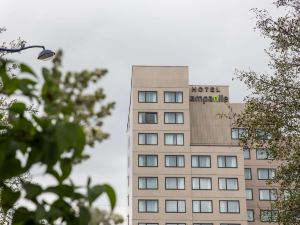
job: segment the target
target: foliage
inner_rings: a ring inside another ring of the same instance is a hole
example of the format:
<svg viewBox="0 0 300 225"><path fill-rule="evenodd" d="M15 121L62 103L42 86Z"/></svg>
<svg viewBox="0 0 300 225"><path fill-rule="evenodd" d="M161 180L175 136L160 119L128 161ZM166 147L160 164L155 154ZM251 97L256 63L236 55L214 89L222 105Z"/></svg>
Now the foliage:
<svg viewBox="0 0 300 225"><path fill-rule="evenodd" d="M101 210L97 208L92 208L91 211L91 225L113 225L122 224L124 221L122 216L118 214L114 213L110 213L104 210Z"/></svg>
<svg viewBox="0 0 300 225"><path fill-rule="evenodd" d="M38 77L31 68L24 64L20 64L20 74L14 77L9 77L8 65L15 62L7 60L0 60L0 75L2 84L1 93L2 99L15 100L5 105L0 112L1 119L6 118L7 123L2 123L0 127L2 134L0 138L0 207L0 225L6 218L1 217L1 210L7 215L12 212L9 210L15 209L14 224L38 224L42 221L47 221L47 224L88 224L91 218L90 209L99 196L106 193L113 209L116 202L115 192L109 184L92 185L89 178L85 187L74 184L70 178L74 165L89 157L84 151L88 145L92 146L96 143L108 138L108 134L102 131L103 118L111 114L114 102L104 103L105 95L98 82L108 71L101 70L61 73L61 60L62 54L60 50L53 62L52 69L42 68L42 77ZM56 181L55 185L46 187L40 184L29 182L25 175L35 166L39 166L44 175L51 175ZM32 208L17 207L16 203L21 200L30 202ZM33 105L38 105L38 112L32 114ZM53 202L46 198L46 194L53 196Z"/></svg>
<svg viewBox="0 0 300 225"><path fill-rule="evenodd" d="M284 15L273 18L264 10L255 10L257 17L257 28L261 31L262 35L270 40L270 47L266 51L270 58L269 66L270 70L270 74L263 74L251 71L236 71L237 77L246 84L253 93L246 98L246 106L244 112L236 119L236 125L240 127L247 127L249 130L248 138L242 141L254 148L257 146L266 146L268 150L275 160L280 160L282 163L277 170L277 175L269 184L280 183L278 200L272 204L272 208L279 211L278 220L280 224L290 225L300 224L300 119L300 80L299 76L300 68L300 0L278 0L274 3L277 8L284 10Z"/></svg>

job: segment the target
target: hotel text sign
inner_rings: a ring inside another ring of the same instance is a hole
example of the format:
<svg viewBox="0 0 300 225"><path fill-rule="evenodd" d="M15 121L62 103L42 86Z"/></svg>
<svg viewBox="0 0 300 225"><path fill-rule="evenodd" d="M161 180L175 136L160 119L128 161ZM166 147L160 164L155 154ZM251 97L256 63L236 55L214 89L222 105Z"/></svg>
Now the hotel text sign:
<svg viewBox="0 0 300 225"><path fill-rule="evenodd" d="M195 95L191 95L190 98L190 102L201 102L204 104L208 102L223 102L225 103L229 101L229 100L228 96L224 96L220 91L220 88L216 86L198 86L196 87L192 87L191 90L192 94L194 93Z"/></svg>

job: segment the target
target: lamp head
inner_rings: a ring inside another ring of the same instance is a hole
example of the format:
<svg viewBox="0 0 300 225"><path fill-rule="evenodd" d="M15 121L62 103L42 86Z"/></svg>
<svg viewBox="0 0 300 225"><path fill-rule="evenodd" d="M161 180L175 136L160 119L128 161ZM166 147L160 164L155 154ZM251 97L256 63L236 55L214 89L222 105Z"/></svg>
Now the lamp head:
<svg viewBox="0 0 300 225"><path fill-rule="evenodd" d="M45 49L41 51L38 56L37 59L45 61L49 60L53 58L55 54L56 53L50 50Z"/></svg>

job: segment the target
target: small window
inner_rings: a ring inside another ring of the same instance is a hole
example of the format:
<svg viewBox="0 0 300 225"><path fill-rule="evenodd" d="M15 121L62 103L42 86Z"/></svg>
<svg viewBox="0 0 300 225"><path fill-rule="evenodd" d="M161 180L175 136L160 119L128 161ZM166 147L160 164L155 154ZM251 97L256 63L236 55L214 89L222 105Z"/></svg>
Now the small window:
<svg viewBox="0 0 300 225"><path fill-rule="evenodd" d="M138 211L141 213L157 213L158 211L158 200L138 200Z"/></svg>
<svg viewBox="0 0 300 225"><path fill-rule="evenodd" d="M149 190L158 189L158 178L156 177L139 177L138 180L138 188L141 189L145 189Z"/></svg>
<svg viewBox="0 0 300 225"><path fill-rule="evenodd" d="M141 167L157 167L158 165L158 156L156 155L139 155L138 158L138 166Z"/></svg>
<svg viewBox="0 0 300 225"><path fill-rule="evenodd" d="M256 137L261 140L270 140L272 137L273 136L269 133L261 129L257 129L256 132Z"/></svg>
<svg viewBox="0 0 300 225"><path fill-rule="evenodd" d="M213 225L213 223L193 223L193 225Z"/></svg>
<svg viewBox="0 0 300 225"><path fill-rule="evenodd" d="M248 137L248 130L245 128L232 128L231 131L231 135L232 139L239 140L239 139L243 139Z"/></svg>
<svg viewBox="0 0 300 225"><path fill-rule="evenodd" d="M235 156L218 156L218 168L237 168L237 157Z"/></svg>
<svg viewBox="0 0 300 225"><path fill-rule="evenodd" d="M259 168L261 169L257 169L258 177L259 180L267 180L274 179L274 178L276 175L276 170L272 168L273 169L265 168Z"/></svg>
<svg viewBox="0 0 300 225"><path fill-rule="evenodd" d="M165 180L165 189L168 190L184 190L185 188L185 178L183 177L166 177Z"/></svg>
<svg viewBox="0 0 300 225"><path fill-rule="evenodd" d="M244 159L247 160L251 159L250 149L248 147L244 147L243 150Z"/></svg>
<svg viewBox="0 0 300 225"><path fill-rule="evenodd" d="M278 217L278 211L274 210L260 210L260 218L261 222L276 222Z"/></svg>
<svg viewBox="0 0 300 225"><path fill-rule="evenodd" d="M245 190L246 196L246 200L253 200L253 190L249 188L246 188Z"/></svg>
<svg viewBox="0 0 300 225"><path fill-rule="evenodd" d="M138 101L141 103L156 103L157 101L157 92L155 91L139 91L138 94Z"/></svg>
<svg viewBox="0 0 300 225"><path fill-rule="evenodd" d="M165 112L164 115L164 120L165 124L182 124L184 123L184 119L183 112Z"/></svg>
<svg viewBox="0 0 300 225"><path fill-rule="evenodd" d="M184 145L184 135L181 133L166 133L165 136L165 145L180 145L180 146Z"/></svg>
<svg viewBox="0 0 300 225"><path fill-rule="evenodd" d="M229 223L222 223L219 225L240 225L242 224Z"/></svg>
<svg viewBox="0 0 300 225"><path fill-rule="evenodd" d="M240 208L239 201L237 200L221 200L219 201L220 213L240 213Z"/></svg>
<svg viewBox="0 0 300 225"><path fill-rule="evenodd" d="M269 160L274 159L270 154L267 149L263 148L258 148L256 151L256 155L258 160Z"/></svg>
<svg viewBox="0 0 300 225"><path fill-rule="evenodd" d="M167 103L182 103L183 101L183 92L164 92L164 102Z"/></svg>
<svg viewBox="0 0 300 225"><path fill-rule="evenodd" d="M185 213L186 211L186 204L185 200L166 200L165 202L166 212L169 213Z"/></svg>
<svg viewBox="0 0 300 225"><path fill-rule="evenodd" d="M192 203L192 207L193 213L212 213L213 211L212 201L210 200L193 200Z"/></svg>
<svg viewBox="0 0 300 225"><path fill-rule="evenodd" d="M244 172L245 180L252 180L252 175L251 168L244 168Z"/></svg>
<svg viewBox="0 0 300 225"><path fill-rule="evenodd" d="M192 167L195 168L210 168L211 166L211 156L203 155L192 155Z"/></svg>
<svg viewBox="0 0 300 225"><path fill-rule="evenodd" d="M238 190L238 178L219 178L219 189L222 190Z"/></svg>
<svg viewBox="0 0 300 225"><path fill-rule="evenodd" d="M212 188L212 179L207 177L193 177L192 180L192 189L195 190L211 190Z"/></svg>
<svg viewBox="0 0 300 225"><path fill-rule="evenodd" d="M166 155L165 158L165 166L168 167L184 167L185 165L184 160L184 156L182 155Z"/></svg>
<svg viewBox="0 0 300 225"><path fill-rule="evenodd" d="M254 210L252 209L247 209L247 221L250 222L254 222Z"/></svg>
<svg viewBox="0 0 300 225"><path fill-rule="evenodd" d="M138 223L138 225L160 225L157 223ZM128 224L129 224L129 223L128 222Z"/></svg>
<svg viewBox="0 0 300 225"><path fill-rule="evenodd" d="M166 223L166 225L186 225L186 223Z"/></svg>
<svg viewBox="0 0 300 225"><path fill-rule="evenodd" d="M275 189L260 189L259 192L259 200L266 201L273 201L277 200L277 190Z"/></svg>
<svg viewBox="0 0 300 225"><path fill-rule="evenodd" d="M158 135L157 133L139 133L138 140L139 145L157 145Z"/></svg>
<svg viewBox="0 0 300 225"><path fill-rule="evenodd" d="M139 112L138 115L139 120L139 124L157 124L158 120L157 119L157 112Z"/></svg>

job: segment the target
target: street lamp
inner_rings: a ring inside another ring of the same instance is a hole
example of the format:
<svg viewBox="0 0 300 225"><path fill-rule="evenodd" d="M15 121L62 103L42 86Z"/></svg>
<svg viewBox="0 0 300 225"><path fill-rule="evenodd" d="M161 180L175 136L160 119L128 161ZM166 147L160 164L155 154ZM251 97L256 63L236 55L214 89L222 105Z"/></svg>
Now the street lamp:
<svg viewBox="0 0 300 225"><path fill-rule="evenodd" d="M0 48L0 52L3 51L11 53L20 52L27 49L34 48L41 48L43 49L39 54L37 58L37 59L47 61L45 60L49 60L53 58L55 54L56 53L50 50L45 49L45 47L44 46L34 45L33 46L29 46L25 47L26 46L16 49L10 49L4 48Z"/></svg>

